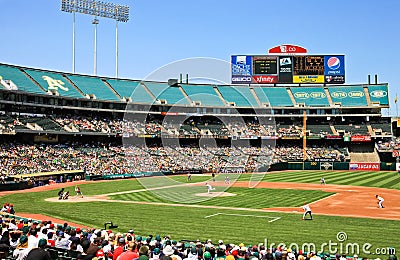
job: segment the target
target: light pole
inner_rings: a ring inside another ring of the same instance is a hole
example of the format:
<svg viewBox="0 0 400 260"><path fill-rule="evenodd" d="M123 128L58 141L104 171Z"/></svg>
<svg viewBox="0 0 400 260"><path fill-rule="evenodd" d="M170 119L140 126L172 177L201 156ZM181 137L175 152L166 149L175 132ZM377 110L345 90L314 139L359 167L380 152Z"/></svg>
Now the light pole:
<svg viewBox="0 0 400 260"><path fill-rule="evenodd" d="M72 68L73 74L75 71L75 13L81 13L90 15L94 16L92 23L94 26L94 73L96 76L97 70L97 25L99 22L98 17L110 18L116 20L116 76L118 79L118 22L127 22L129 19L129 6L119 5L113 3L109 3L101 1L89 0L61 0L61 11L73 13L73 29L72 36L73 40L72 47Z"/></svg>
<svg viewBox="0 0 400 260"><path fill-rule="evenodd" d="M98 74L97 73L97 26L99 22L99 21L96 16L91 23L94 25L94 75Z"/></svg>

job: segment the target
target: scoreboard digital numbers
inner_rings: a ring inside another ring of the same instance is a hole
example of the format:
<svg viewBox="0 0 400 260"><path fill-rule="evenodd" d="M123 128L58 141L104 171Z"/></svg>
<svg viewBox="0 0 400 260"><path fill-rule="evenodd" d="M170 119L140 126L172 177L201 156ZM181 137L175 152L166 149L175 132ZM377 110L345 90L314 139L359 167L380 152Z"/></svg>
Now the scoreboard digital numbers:
<svg viewBox="0 0 400 260"><path fill-rule="evenodd" d="M278 71L277 61L277 57L275 56L254 56L253 59L253 75L276 75Z"/></svg>
<svg viewBox="0 0 400 260"><path fill-rule="evenodd" d="M294 58L293 75L324 75L324 56L295 56Z"/></svg>

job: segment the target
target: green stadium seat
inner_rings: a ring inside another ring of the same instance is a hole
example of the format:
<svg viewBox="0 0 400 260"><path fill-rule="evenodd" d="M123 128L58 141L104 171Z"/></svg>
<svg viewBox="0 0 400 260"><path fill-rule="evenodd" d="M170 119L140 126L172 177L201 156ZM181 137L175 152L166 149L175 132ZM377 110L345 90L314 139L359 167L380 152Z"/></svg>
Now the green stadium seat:
<svg viewBox="0 0 400 260"><path fill-rule="evenodd" d="M85 95L88 94L94 94L98 100L117 101L121 100L113 93L113 92L100 78L96 77L83 76L73 75L68 75L68 77Z"/></svg>
<svg viewBox="0 0 400 260"><path fill-rule="evenodd" d="M381 105L389 105L388 90L388 86L386 85L369 85L368 88L368 90L370 98L371 103L378 103Z"/></svg>
<svg viewBox="0 0 400 260"><path fill-rule="evenodd" d="M190 99L194 102L198 101L203 106L220 106L218 107L225 106L225 105L221 99L219 97L213 86L209 85L193 85L181 84L183 89Z"/></svg>
<svg viewBox="0 0 400 260"><path fill-rule="evenodd" d="M10 80L15 84L17 85L18 89L19 90L37 94L46 94L46 92L38 86L22 72L21 72L19 68L7 65L1 64L0 65L0 76L1 76L3 80Z"/></svg>
<svg viewBox="0 0 400 260"><path fill-rule="evenodd" d="M276 107L293 107L294 105L285 87L254 87L254 89L261 102L261 103Z"/></svg>
<svg viewBox="0 0 400 260"><path fill-rule="evenodd" d="M35 80L45 89L49 91L54 90L58 92L60 96L63 96L75 98L83 98L82 94L64 78L61 73L57 73L45 71L33 70L29 69L25 69L25 72L31 76Z"/></svg>
<svg viewBox="0 0 400 260"><path fill-rule="evenodd" d="M249 87L237 86L218 86L218 89L224 98L228 103L232 103L233 102L238 107L260 107L250 90Z"/></svg>
<svg viewBox="0 0 400 260"><path fill-rule="evenodd" d="M131 98L131 101L137 103L141 103L150 104L154 103L155 100L150 96L142 86L140 81L120 80L112 79L108 79L107 81L121 97Z"/></svg>
<svg viewBox="0 0 400 260"><path fill-rule="evenodd" d="M323 87L291 87L291 90L297 104L302 103L304 103L306 107L307 106L328 106L330 105L325 93L325 91Z"/></svg>
<svg viewBox="0 0 400 260"><path fill-rule="evenodd" d="M165 100L167 104L171 104L188 105L189 104L187 100L183 94L178 87L174 86L170 86L166 83L148 82L143 82L143 83L150 91L156 98L156 100Z"/></svg>
<svg viewBox="0 0 400 260"><path fill-rule="evenodd" d="M362 85L358 85L360 86L330 86L328 89L333 103L339 103L344 107L349 107L368 106L367 100L365 96L364 89Z"/></svg>

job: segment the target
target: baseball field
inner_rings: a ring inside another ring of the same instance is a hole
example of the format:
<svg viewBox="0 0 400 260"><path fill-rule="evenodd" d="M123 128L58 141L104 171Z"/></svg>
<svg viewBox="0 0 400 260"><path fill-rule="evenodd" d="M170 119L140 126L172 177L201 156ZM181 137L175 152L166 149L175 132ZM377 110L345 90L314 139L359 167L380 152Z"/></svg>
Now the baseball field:
<svg viewBox="0 0 400 260"><path fill-rule="evenodd" d="M400 175L395 172L329 171L287 171L264 174L229 174L230 184L225 182L226 174L218 175L214 182L210 176L192 176L192 180L188 181L186 176L158 177L92 182L79 182L84 198L74 197L74 186L78 183L67 183L35 188L30 190L1 193L1 203L14 203L17 215L42 219L55 218L79 226L98 228L104 228L104 223L111 221L119 226L114 232L126 232L130 229L134 229L135 233L145 237L151 234L169 235L176 240L223 240L227 243L264 244L269 247L280 244L317 251L331 252L335 250L350 254L356 253L362 256L375 257L383 257L391 250L400 249L400 237L397 232L400 225ZM310 204L314 220L302 221L302 207L305 202ZM68 200L58 200L57 193L62 186L72 194ZM377 207L376 193L385 199L384 208ZM207 193L206 182L212 185L215 190ZM322 186L319 181L323 176L328 184Z"/></svg>

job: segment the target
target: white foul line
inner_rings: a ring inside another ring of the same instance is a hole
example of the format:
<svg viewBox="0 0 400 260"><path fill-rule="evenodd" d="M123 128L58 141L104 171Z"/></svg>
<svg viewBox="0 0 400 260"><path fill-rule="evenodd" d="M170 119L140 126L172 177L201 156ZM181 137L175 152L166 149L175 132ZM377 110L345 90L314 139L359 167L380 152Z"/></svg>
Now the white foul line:
<svg viewBox="0 0 400 260"><path fill-rule="evenodd" d="M204 217L204 218L208 218L213 217L218 215L235 216L248 217L265 218L271 218L271 220L267 222L271 222L270 223L280 219L282 217L274 217L264 216L254 215L238 214L221 213L217 213L215 214L209 215Z"/></svg>

